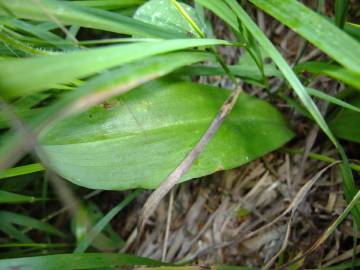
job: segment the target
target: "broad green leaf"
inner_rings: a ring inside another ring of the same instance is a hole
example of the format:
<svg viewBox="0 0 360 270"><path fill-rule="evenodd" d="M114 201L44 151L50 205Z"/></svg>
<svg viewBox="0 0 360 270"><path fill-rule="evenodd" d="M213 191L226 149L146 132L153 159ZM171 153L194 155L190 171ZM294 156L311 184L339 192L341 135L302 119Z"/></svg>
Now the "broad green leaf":
<svg viewBox="0 0 360 270"><path fill-rule="evenodd" d="M5 270L12 270L16 269L27 270L61 270L90 269L103 267L116 266L144 265L151 266L160 266L165 264L158 261L136 256L124 254L94 253L79 254L64 254L41 256L32 257L0 260L0 269Z"/></svg>
<svg viewBox="0 0 360 270"><path fill-rule="evenodd" d="M173 32L177 32L186 35L190 35L195 37L199 37L199 36L186 19L182 16L174 5L171 0L150 0L143 5L138 8L133 17L138 20L143 22L148 23ZM179 3L184 10L199 27L202 32L206 32L206 26L202 22L198 16L194 8L184 3Z"/></svg>
<svg viewBox="0 0 360 270"><path fill-rule="evenodd" d="M110 106L106 108L98 106L82 114L60 122L42 136L41 143L54 169L62 176L79 185L91 188L112 189L151 188L157 187L193 147L205 131L228 95L227 91L218 88L186 82L171 82L171 80L164 80L150 83L109 102ZM182 181L206 175L221 170L237 167L281 146L293 136L280 114L265 102L242 93L234 110L188 173L183 177Z"/></svg>
<svg viewBox="0 0 360 270"><path fill-rule="evenodd" d="M147 37L170 38L176 38L187 37L175 32L170 32L164 29L112 12L89 7L83 6L66 1L44 0L39 1L33 0L0 0L0 15L12 15L18 18L42 21L48 21L54 23L54 17L63 24L68 25L75 25L83 27L98 29L104 30L117 33Z"/></svg>
<svg viewBox="0 0 360 270"><path fill-rule="evenodd" d="M77 113L97 104L103 102L107 99L113 96L119 95L147 82L165 75L180 67L202 61L213 60L213 55L202 52L178 52L169 54L154 56L147 59L141 60L101 74L90 80L85 84L74 91L70 92L62 98L33 117L28 119L27 124L34 129L37 129L45 123L72 113ZM9 131L3 139L0 151L0 161L4 161L12 160L13 156L12 151L26 138L22 138L21 134Z"/></svg>
<svg viewBox="0 0 360 270"><path fill-rule="evenodd" d="M321 16L296 0L249 0L255 5L271 15L286 25L312 43L317 47L322 50L338 62L345 66L347 68L359 74L360 74L360 44L354 39Z"/></svg>
<svg viewBox="0 0 360 270"><path fill-rule="evenodd" d="M46 89L57 83L65 83L77 78L88 76L106 69L118 66L154 55L198 46L225 45L229 44L228 42L214 39L183 39L177 40L157 41L124 45L109 46L104 48L91 49L53 56L38 57L23 59L9 60L0 62L0 95L4 97L11 97L29 94L33 92Z"/></svg>
<svg viewBox="0 0 360 270"><path fill-rule="evenodd" d="M355 142L360 143L360 112L356 112L352 110L346 109L342 109L334 118L330 120L329 124L331 128L335 135L343 139ZM360 110L360 98L358 95L351 103L352 105L358 107Z"/></svg>

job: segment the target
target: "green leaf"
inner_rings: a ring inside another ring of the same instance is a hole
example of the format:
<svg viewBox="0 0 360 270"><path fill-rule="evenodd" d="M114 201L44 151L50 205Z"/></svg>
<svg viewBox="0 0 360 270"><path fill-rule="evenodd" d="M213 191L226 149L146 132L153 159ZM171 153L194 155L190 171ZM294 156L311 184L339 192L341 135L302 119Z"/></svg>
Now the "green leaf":
<svg viewBox="0 0 360 270"><path fill-rule="evenodd" d="M157 41L125 45L110 46L103 48L92 49L74 52L60 55L29 58L25 59L7 60L0 62L0 95L4 97L11 97L25 95L41 90L47 89L57 83L61 83L68 82L74 79L92 75L105 69L121 65L158 54L189 48L200 46L221 45L229 44L228 42L214 39L184 39L182 40L175 40Z"/></svg>
<svg viewBox="0 0 360 270"><path fill-rule="evenodd" d="M104 9L111 10L121 9L139 5L140 4L141 4L146 0L120 0L122 1L116 0L80 0L82 1L77 0L76 1L72 1L72 2L77 4L86 6L91 7Z"/></svg>
<svg viewBox="0 0 360 270"><path fill-rule="evenodd" d="M44 167L39 163L34 163L36 164L32 164L20 166L12 168L10 168L2 172L0 172L0 179L2 179L17 176L32 173L42 171L44 170Z"/></svg>
<svg viewBox="0 0 360 270"><path fill-rule="evenodd" d="M44 199L34 197L32 196L28 196L10 192L6 191L0 190L0 203L32 203L36 201L42 200Z"/></svg>
<svg viewBox="0 0 360 270"><path fill-rule="evenodd" d="M333 132L340 138L355 142L360 143L360 113L352 110L346 109L342 109L334 118L330 120L329 124ZM360 96L355 97L350 103L360 109Z"/></svg>
<svg viewBox="0 0 360 270"><path fill-rule="evenodd" d="M336 25L340 27L341 28L343 28L345 23L349 8L350 0L335 0L335 19Z"/></svg>
<svg viewBox="0 0 360 270"><path fill-rule="evenodd" d="M116 206L113 208L103 217L99 221L91 230L86 236L85 238L80 241L76 248L74 252L77 253L83 253L91 244L95 239L104 229L109 223L121 210L138 196L142 192L140 190L136 191L135 191L129 195L121 202Z"/></svg>
<svg viewBox="0 0 360 270"><path fill-rule="evenodd" d="M79 5L66 1L44 0L39 1L19 0L0 0L0 15L12 15L18 18L42 21L47 21L54 22L54 17L61 23L67 25L75 25L83 27L98 29L117 33L147 37L172 38L184 38L187 36L179 35L179 33L170 32L164 29L145 23L136 20L113 12L98 9Z"/></svg>
<svg viewBox="0 0 360 270"><path fill-rule="evenodd" d="M340 66L328 63L311 61L312 62L308 62L302 63L298 65L294 68L294 71L298 73L298 72L305 71L316 74L321 74L334 78L354 87L358 90L360 90L360 78L359 74L358 74Z"/></svg>
<svg viewBox="0 0 360 270"><path fill-rule="evenodd" d="M158 261L126 254L92 253L83 254L77 253L79 254L65 254L41 256L22 258L0 260L0 269L5 270L21 269L22 270L59 270L82 269L89 269L111 266L147 265L148 266L160 266L165 264Z"/></svg>
<svg viewBox="0 0 360 270"><path fill-rule="evenodd" d="M360 112L360 108L352 105L342 100L327 94L323 93L323 92L316 89L311 88L307 88L307 90L309 93L311 95L324 100L328 101L328 102L339 106L347 109L352 110L359 113Z"/></svg>
<svg viewBox="0 0 360 270"><path fill-rule="evenodd" d="M360 74L360 44L355 40L337 27L325 19L296 0L249 0L255 5L271 15L283 23L312 43L317 47L322 50L342 65L356 73Z"/></svg>
<svg viewBox="0 0 360 270"><path fill-rule="evenodd" d="M53 121L58 118L73 113L77 113L97 104L103 102L107 99L115 95L119 95L156 78L163 76L180 67L202 61L211 60L214 58L211 54L202 52L177 52L171 54L155 56L126 65L111 71L106 72L90 80L84 85L69 93L50 106L44 109L34 117L28 119L27 124L34 129L38 129L45 122ZM13 158L12 150L23 141L21 134L9 131L3 138L0 150L0 160L8 160Z"/></svg>
<svg viewBox="0 0 360 270"><path fill-rule="evenodd" d="M200 37L193 28L183 16L179 12L172 2L171 0L149 0L145 4L138 8L133 17L138 20L143 22L148 23L173 32L177 32L184 35L190 35L196 37ZM191 18L200 28L201 32L206 32L206 25L204 25L198 16L195 10L190 6L184 3L179 3L181 6Z"/></svg>
<svg viewBox="0 0 360 270"><path fill-rule="evenodd" d="M157 187L193 147L203 134L227 96L227 91L218 88L186 82L170 82L170 80L152 82L109 102L110 108L98 106L78 116L67 119L57 124L42 136L42 146L55 170L67 179L79 185L91 188L112 189L151 188ZM281 146L293 136L280 114L266 102L256 99L245 94L241 94L238 102L231 114L189 172L183 177L182 181L206 175L219 170L237 167Z"/></svg>
<svg viewBox="0 0 360 270"><path fill-rule="evenodd" d="M6 222L14 224L32 228L53 234L58 236L65 237L64 233L63 233L54 227L48 224L34 218L20 214L7 211L0 211L0 220L6 220Z"/></svg>

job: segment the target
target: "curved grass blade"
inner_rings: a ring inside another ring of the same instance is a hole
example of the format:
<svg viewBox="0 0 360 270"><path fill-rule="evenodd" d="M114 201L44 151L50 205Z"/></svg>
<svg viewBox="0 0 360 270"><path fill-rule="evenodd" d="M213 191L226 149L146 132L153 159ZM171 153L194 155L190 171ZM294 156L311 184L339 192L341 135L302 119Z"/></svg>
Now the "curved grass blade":
<svg viewBox="0 0 360 270"><path fill-rule="evenodd" d="M98 9L79 5L66 1L42 0L0 0L0 15L10 16L11 15L18 18L42 21L48 21L53 22L53 16L64 25L78 25L76 26L98 29L118 33L145 37L168 38L186 38L186 36L157 27L150 24L141 22L132 18L108 11Z"/></svg>
<svg viewBox="0 0 360 270"><path fill-rule="evenodd" d="M31 93L49 88L55 84L68 82L74 79L92 75L105 69L111 68L135 61L141 59L158 54L184 49L201 46L220 45L227 45L231 44L225 41L211 39L187 39L183 40L177 40L157 41L125 45L120 45L74 52L60 55L52 56L38 57L26 59L7 60L0 62L0 95L7 98L17 96L27 95Z"/></svg>
<svg viewBox="0 0 360 270"><path fill-rule="evenodd" d="M254 5L260 8L280 21L305 38L345 67L354 72L360 74L360 44L354 39L321 16L296 0L250 0Z"/></svg>
<svg viewBox="0 0 360 270"><path fill-rule="evenodd" d="M62 237L65 237L65 234L60 231L54 227L47 223L45 223L34 218L24 215L7 211L0 211L0 219L2 220L6 220L6 222L13 224L29 227L46 232L52 234Z"/></svg>
<svg viewBox="0 0 360 270"><path fill-rule="evenodd" d="M131 255L123 254L95 253L89 253L85 254L77 253L75 254L65 254L41 256L22 258L0 260L0 269L5 270L21 269L22 270L58 270L81 269L89 269L116 266L132 266L136 265L157 266L167 265L155 260Z"/></svg>
<svg viewBox="0 0 360 270"><path fill-rule="evenodd" d="M6 234L10 237L17 240L17 241L25 243L31 243L33 242L28 236L24 234L9 222L6 220L2 220L0 223L0 231L1 231Z"/></svg>
<svg viewBox="0 0 360 270"><path fill-rule="evenodd" d="M91 244L94 240L116 215L127 205L132 201L139 195L141 194L141 190L136 190L138 191L135 191L129 195L121 202L116 206L109 211L88 233L84 239L79 242L74 252L77 253L82 253L86 251L86 250Z"/></svg>

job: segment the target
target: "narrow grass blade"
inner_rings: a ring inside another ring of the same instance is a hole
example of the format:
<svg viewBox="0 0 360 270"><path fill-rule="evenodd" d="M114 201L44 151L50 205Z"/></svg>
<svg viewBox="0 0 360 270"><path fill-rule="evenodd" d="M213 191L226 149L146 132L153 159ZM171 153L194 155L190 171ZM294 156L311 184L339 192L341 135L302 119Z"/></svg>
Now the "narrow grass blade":
<svg viewBox="0 0 360 270"><path fill-rule="evenodd" d="M11 238L15 239L20 242L29 243L33 242L29 237L24 234L14 226L6 220L2 220L0 223L0 231L1 231L6 234Z"/></svg>
<svg viewBox="0 0 360 270"><path fill-rule="evenodd" d="M32 203L38 201L45 200L45 199L33 197L34 196L28 196L10 192L0 190L0 204L3 203Z"/></svg>
<svg viewBox="0 0 360 270"><path fill-rule="evenodd" d="M145 0L120 0L122 1L116 0L80 0L82 1L76 0L78 1L72 1L72 3L81 5L89 7L104 9L109 10L117 10L132 7L137 6L145 2Z"/></svg>
<svg viewBox="0 0 360 270"><path fill-rule="evenodd" d="M295 72L298 73L305 71L315 74L322 74L341 81L351 86L360 91L360 78L359 74L358 74L340 66L328 63L322 62L307 62L297 65L294 69Z"/></svg>
<svg viewBox="0 0 360 270"><path fill-rule="evenodd" d="M0 220L6 220L6 222L13 224L20 225L25 227L29 227L42 231L55 235L62 237L65 237L65 234L49 224L36 219L31 217L20 214L7 211L0 211Z"/></svg>
<svg viewBox="0 0 360 270"><path fill-rule="evenodd" d="M335 0L335 22L338 27L343 28L346 21L346 19L348 12L350 1L351 0Z"/></svg>
<svg viewBox="0 0 360 270"><path fill-rule="evenodd" d="M18 176L32 173L42 171L45 169L41 163L34 163L36 164L32 164L20 166L8 169L2 172L0 172L0 179L4 179L6 178Z"/></svg>
<svg viewBox="0 0 360 270"><path fill-rule="evenodd" d="M296 0L250 0L252 3L277 19L305 38L345 67L354 72L360 74L360 44L355 40L337 27L318 14Z"/></svg>
<svg viewBox="0 0 360 270"><path fill-rule="evenodd" d="M178 33L169 31L119 14L94 8L83 6L66 1L44 0L0 0L0 15L12 15L18 18L53 22L54 18L64 25L77 25L77 26L104 30L117 33L147 37L170 38L183 38L187 37Z"/></svg>
<svg viewBox="0 0 360 270"><path fill-rule="evenodd" d="M74 251L76 253L83 253L90 246L92 242L99 234L119 212L139 195L141 194L141 190L137 190L132 193L126 197L123 201L113 208L94 226L83 240L79 243Z"/></svg>
<svg viewBox="0 0 360 270"><path fill-rule="evenodd" d="M165 265L164 263L154 260L146 258L123 254L92 253L82 254L78 253L76 254L65 254L41 256L34 257L10 259L0 260L0 269L5 270L21 269L22 270L58 270L81 269L88 269L105 267L118 266L144 265L151 266L158 266Z"/></svg>
<svg viewBox="0 0 360 270"><path fill-rule="evenodd" d="M306 88L310 95L314 96L323 100L328 101L328 102L339 106L350 110L356 112L360 113L360 107L358 107L346 102L332 96L324 93L324 92L311 88Z"/></svg>
<svg viewBox="0 0 360 270"><path fill-rule="evenodd" d="M183 39L181 40L176 40L158 41L125 45L110 46L103 48L80 51L54 56L40 57L26 59L12 60L4 61L0 62L0 95L4 97L11 97L31 94L36 91L47 89L57 83L65 83L77 78L88 76L100 71L158 54L184 49L200 46L221 45L228 45L228 42L214 39Z"/></svg>

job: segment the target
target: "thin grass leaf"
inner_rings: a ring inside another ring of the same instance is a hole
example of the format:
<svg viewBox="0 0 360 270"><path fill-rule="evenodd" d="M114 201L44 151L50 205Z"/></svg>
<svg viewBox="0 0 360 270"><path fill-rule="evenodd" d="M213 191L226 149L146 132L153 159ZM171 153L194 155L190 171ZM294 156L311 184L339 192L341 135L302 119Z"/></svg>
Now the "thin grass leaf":
<svg viewBox="0 0 360 270"><path fill-rule="evenodd" d="M101 267L120 266L145 265L150 266L160 266L165 265L164 263L146 258L124 254L90 253L85 254L78 253L74 254L65 254L41 256L34 257L10 259L0 260L0 269L5 270L11 270L20 268L22 270L59 270L99 268Z"/></svg>
<svg viewBox="0 0 360 270"><path fill-rule="evenodd" d="M28 22L11 17L0 17L0 22L5 26L10 28L14 30L20 31L33 35L33 36L41 39L41 40L53 45L58 48L63 50L67 50L71 48L73 49L76 48L72 42L68 41L67 41L47 30L42 29Z"/></svg>
<svg viewBox="0 0 360 270"><path fill-rule="evenodd" d="M10 16L11 15L18 18L42 21L48 21L53 23L53 16L64 25L78 25L76 26L98 29L118 33L146 37L169 38L187 38L184 35L154 26L150 24L141 22L137 20L112 12L89 7L83 6L66 1L42 0L0 0L0 15Z"/></svg>
<svg viewBox="0 0 360 270"><path fill-rule="evenodd" d="M40 163L34 163L36 164L32 164L15 167L14 168L10 168L2 172L0 172L0 179L4 179L17 176L24 175L37 172L43 171L44 169L43 165Z"/></svg>
<svg viewBox="0 0 360 270"><path fill-rule="evenodd" d="M33 242L29 237L24 234L9 222L6 220L2 220L0 223L0 230L11 238L15 239L20 242L28 243L32 243Z"/></svg>
<svg viewBox="0 0 360 270"><path fill-rule="evenodd" d="M345 23L349 8L350 0L335 0L335 22L338 27L343 28Z"/></svg>
<svg viewBox="0 0 360 270"><path fill-rule="evenodd" d="M7 98L17 96L27 95L31 93L49 88L57 83L65 83L77 78L88 76L106 69L115 67L154 55L184 49L201 46L220 45L229 45L229 42L211 39L186 39L184 40L176 40L158 41L125 45L110 46L103 48L91 49L84 51L78 51L61 55L4 61L0 62L0 95ZM17 75L22 74L22 76Z"/></svg>
<svg viewBox="0 0 360 270"><path fill-rule="evenodd" d="M6 191L0 190L0 203L33 203L39 201L45 200L47 199L32 197L34 196L28 196L15 193Z"/></svg>
<svg viewBox="0 0 360 270"><path fill-rule="evenodd" d="M360 113L360 107L356 106L353 105L334 97L326 94L321 91L311 88L306 88L310 95L314 96L323 100L328 101L328 102L339 106L353 111L356 112Z"/></svg>
<svg viewBox="0 0 360 270"><path fill-rule="evenodd" d="M72 1L72 3L89 7L110 10L115 10L127 8L137 6L145 2L145 0L120 0L122 1L116 0L82 0L80 1Z"/></svg>
<svg viewBox="0 0 360 270"><path fill-rule="evenodd" d="M84 239L79 242L74 252L77 253L82 253L86 251L86 250L91 244L94 240L104 229L115 216L126 206L132 201L139 195L141 194L141 190L136 190L138 191L135 191L129 195L121 202L116 206L109 211L88 233Z"/></svg>
<svg viewBox="0 0 360 270"><path fill-rule="evenodd" d="M318 14L296 0L250 0L254 5L260 8L280 21L305 38L345 67L354 72L360 74L360 44L355 40L337 27Z"/></svg>
<svg viewBox="0 0 360 270"><path fill-rule="evenodd" d="M295 72L298 73L305 71L315 74L322 74L341 81L351 86L360 91L360 78L359 74L353 72L343 67L336 65L328 63L311 61L312 62L307 62L297 65L294 69Z"/></svg>
<svg viewBox="0 0 360 270"><path fill-rule="evenodd" d="M28 216L20 214L7 211L0 211L0 220L6 220L6 222L13 224L20 225L25 227L29 227L42 231L55 235L62 237L65 237L65 234L49 224Z"/></svg>

